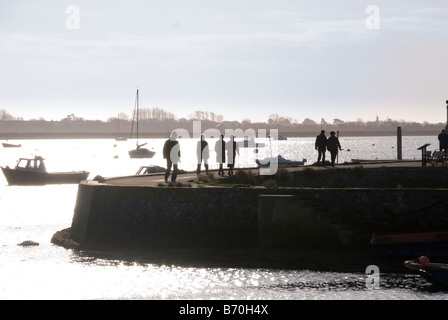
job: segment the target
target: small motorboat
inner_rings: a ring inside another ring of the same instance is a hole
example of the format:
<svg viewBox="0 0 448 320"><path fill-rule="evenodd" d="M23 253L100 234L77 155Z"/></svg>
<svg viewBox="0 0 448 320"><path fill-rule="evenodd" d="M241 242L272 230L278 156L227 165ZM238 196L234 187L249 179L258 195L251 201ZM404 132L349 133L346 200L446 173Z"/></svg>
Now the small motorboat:
<svg viewBox="0 0 448 320"><path fill-rule="evenodd" d="M274 140L283 141L281 140L285 140L289 139L285 136L279 135L275 138L274 139Z"/></svg>
<svg viewBox="0 0 448 320"><path fill-rule="evenodd" d="M2 143L2 146L5 148L17 148L21 147L21 144L16 144L6 143Z"/></svg>
<svg viewBox="0 0 448 320"><path fill-rule="evenodd" d="M239 141L238 143L239 147L244 148L264 148L266 144L262 143L257 143L254 138L251 138L245 137L243 141Z"/></svg>
<svg viewBox="0 0 448 320"><path fill-rule="evenodd" d="M167 170L164 168L159 166L153 165L149 165L151 166L143 166L139 168L135 175L145 175L157 173L163 173Z"/></svg>
<svg viewBox="0 0 448 320"><path fill-rule="evenodd" d="M277 162L279 166L280 165L292 165L290 166L299 165L303 165L308 161L305 159L300 160L302 161L297 161L289 160L284 158L280 155L276 156L278 157L272 157L266 158L260 161L259 159L255 159L255 161L259 167L269 167L271 162Z"/></svg>
<svg viewBox="0 0 448 320"><path fill-rule="evenodd" d="M408 260L404 261L404 267L414 271L420 275L433 284L444 287L448 286L448 264L442 263L435 263L431 262L427 256L422 256L417 259Z"/></svg>
<svg viewBox="0 0 448 320"><path fill-rule="evenodd" d="M379 234L374 233L371 238L370 242L374 253L381 256L418 256L423 255L436 256L434 255L441 256L448 255L448 231L435 231L433 232L398 233Z"/></svg>
<svg viewBox="0 0 448 320"><path fill-rule="evenodd" d="M1 167L9 185L35 185L58 184L74 184L87 179L89 172L84 171L62 172L47 172L43 158L39 156L35 156L34 158L20 158L17 162L15 168L10 168L9 166Z"/></svg>

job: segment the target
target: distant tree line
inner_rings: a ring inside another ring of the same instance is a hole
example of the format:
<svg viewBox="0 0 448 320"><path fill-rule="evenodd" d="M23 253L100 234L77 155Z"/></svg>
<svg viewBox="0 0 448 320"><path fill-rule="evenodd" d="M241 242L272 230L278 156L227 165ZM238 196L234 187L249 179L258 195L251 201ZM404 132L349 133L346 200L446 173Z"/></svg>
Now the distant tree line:
<svg viewBox="0 0 448 320"><path fill-rule="evenodd" d="M364 121L360 119L353 121L344 121L340 119L334 119L330 121L323 120L317 121L307 118L300 122L295 119L274 114L270 114L266 122L252 122L248 117L240 121L225 121L223 116L212 112L199 110L192 113L186 118L176 118L174 114L159 108L141 109L139 115L139 137L166 137L174 129L182 128L192 132L193 120L200 120L202 131L211 128L217 128L224 133L226 129L240 129L244 130L251 129L264 129L268 130L277 129L279 134L292 137L315 136L323 129L327 131L340 131L344 136L367 135L395 135L398 127L402 128L403 135L436 135L445 127L445 123L411 122L393 120L389 118L381 121L378 117L373 121ZM96 120L87 120L74 114L70 114L58 121L48 121L42 118L29 120L25 120L13 116L4 109L0 109L0 139L44 137L103 137L108 138L118 136L129 136L134 118L125 113L121 113L116 117L110 117L106 121Z"/></svg>

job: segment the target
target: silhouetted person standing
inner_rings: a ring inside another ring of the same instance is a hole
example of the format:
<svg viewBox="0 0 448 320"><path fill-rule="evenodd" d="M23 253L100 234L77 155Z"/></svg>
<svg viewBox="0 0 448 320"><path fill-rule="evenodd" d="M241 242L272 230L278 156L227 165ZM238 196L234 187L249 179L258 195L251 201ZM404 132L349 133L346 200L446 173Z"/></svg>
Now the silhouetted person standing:
<svg viewBox="0 0 448 320"><path fill-rule="evenodd" d="M321 158L323 166L325 166L325 155L327 143L327 139L325 135L325 130L321 130L321 134L316 137L315 146L315 148L318 152L318 158L317 165L319 165Z"/></svg>
<svg viewBox="0 0 448 320"><path fill-rule="evenodd" d="M175 183L176 182L178 167L178 163L180 160L180 148L179 144L177 140L177 133L172 131L170 138L166 140L163 149L163 158L165 158L167 162L167 166L165 174L165 182L168 183L168 178L171 172L171 167L173 167L173 171L171 179L171 182Z"/></svg>
<svg viewBox="0 0 448 320"><path fill-rule="evenodd" d="M235 162L236 157L237 153L239 156L239 148L238 143L234 141L234 137L235 136L231 135L230 140L226 145L227 155L227 165L229 169L228 175L231 176L233 175L233 170Z"/></svg>
<svg viewBox="0 0 448 320"><path fill-rule="evenodd" d="M202 160L203 162L204 160L204 165L206 170L206 174L208 174L208 168L209 149L207 141L205 141L205 136L201 134L201 138L199 142L198 140L197 147L197 175L199 175L201 171Z"/></svg>
<svg viewBox="0 0 448 320"><path fill-rule="evenodd" d="M219 175L223 176L224 174L223 165L225 162L225 150L226 144L223 138L224 138L224 135L222 134L221 133L220 138L215 144L216 160L219 165L218 174Z"/></svg>
<svg viewBox="0 0 448 320"><path fill-rule="evenodd" d="M448 136L445 131L445 129L442 129L441 133L438 135L439 145L439 150L442 151L446 152L448 148Z"/></svg>
<svg viewBox="0 0 448 320"><path fill-rule="evenodd" d="M331 157L331 163L332 167L334 167L334 163L337 156L339 150L341 150L341 146L338 137L335 136L335 132L333 131L330 132L330 136L327 140L327 148L330 153Z"/></svg>

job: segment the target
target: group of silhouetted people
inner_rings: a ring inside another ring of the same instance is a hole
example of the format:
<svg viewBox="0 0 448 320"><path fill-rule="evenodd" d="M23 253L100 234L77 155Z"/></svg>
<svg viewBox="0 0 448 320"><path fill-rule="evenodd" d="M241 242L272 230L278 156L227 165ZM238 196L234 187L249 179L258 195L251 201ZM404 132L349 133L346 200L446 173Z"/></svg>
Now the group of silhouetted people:
<svg viewBox="0 0 448 320"><path fill-rule="evenodd" d="M239 153L239 147L236 141L234 141L234 135L230 136L230 140L226 143L224 140L224 136L222 133L215 145L216 161L219 165L218 171L218 175L223 176L225 175L223 166L227 159L228 175L232 177L236 157ZM171 177L171 182L175 183L176 181L178 169L178 164L180 161L180 148L176 132L173 131L169 139L166 140L163 149L163 158L167 160L167 165L165 175L165 182L167 182L172 170L173 170ZM196 153L197 159L197 167L196 172L199 176L201 172L202 163L204 163L206 175L209 171L209 166L208 162L209 156L209 146L204 135L201 135L200 139L197 143Z"/></svg>
<svg viewBox="0 0 448 320"><path fill-rule="evenodd" d="M234 135L230 136L230 140L227 142L224 141L224 136L222 133L215 144L216 160L219 166L218 171L218 175L223 176L225 174L223 166L227 159L228 175L232 177L236 157L239 153L239 148L238 144L234 139ZM177 140L177 134L173 131L169 139L166 140L163 149L163 158L167 160L167 165L165 175L165 182L167 182L172 169L171 182L176 182L178 170L178 165L181 155L179 143ZM329 139L325 136L325 130L321 130L321 134L316 137L315 148L318 152L318 158L317 165L321 165L325 166L326 151L330 151L331 165L333 167L339 150L342 150L338 137L335 136L335 132L331 130ZM196 151L197 161L197 165L196 172L198 176L201 173L202 163L204 164L206 174L209 174L209 165L208 161L210 156L208 143L205 139L205 135L201 135L200 139L197 143Z"/></svg>
<svg viewBox="0 0 448 320"><path fill-rule="evenodd" d="M321 130L321 132L316 138L315 144L315 148L318 152L318 156L317 165L321 165L320 162L322 159L322 166L325 166L325 154L327 150L330 152L331 166L334 167L334 164L339 151L342 150L339 140L334 131L330 131L330 136L328 139L325 134L325 130Z"/></svg>

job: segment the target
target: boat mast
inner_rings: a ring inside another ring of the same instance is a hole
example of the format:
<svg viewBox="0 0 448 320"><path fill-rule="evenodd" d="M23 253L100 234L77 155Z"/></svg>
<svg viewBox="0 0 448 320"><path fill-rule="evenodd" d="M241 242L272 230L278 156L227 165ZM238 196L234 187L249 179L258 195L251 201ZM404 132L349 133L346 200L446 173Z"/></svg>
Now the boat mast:
<svg viewBox="0 0 448 320"><path fill-rule="evenodd" d="M138 142L139 122L139 91L137 88L136 103L136 121L136 126L137 124L136 131L136 135L137 141L136 143L138 148Z"/></svg>
<svg viewBox="0 0 448 320"><path fill-rule="evenodd" d="M139 91L137 88L137 91L135 103L133 115L132 126L131 125L130 139L132 139L133 128L134 126L134 121L136 120L137 125L136 130L137 146L138 144L138 103Z"/></svg>

